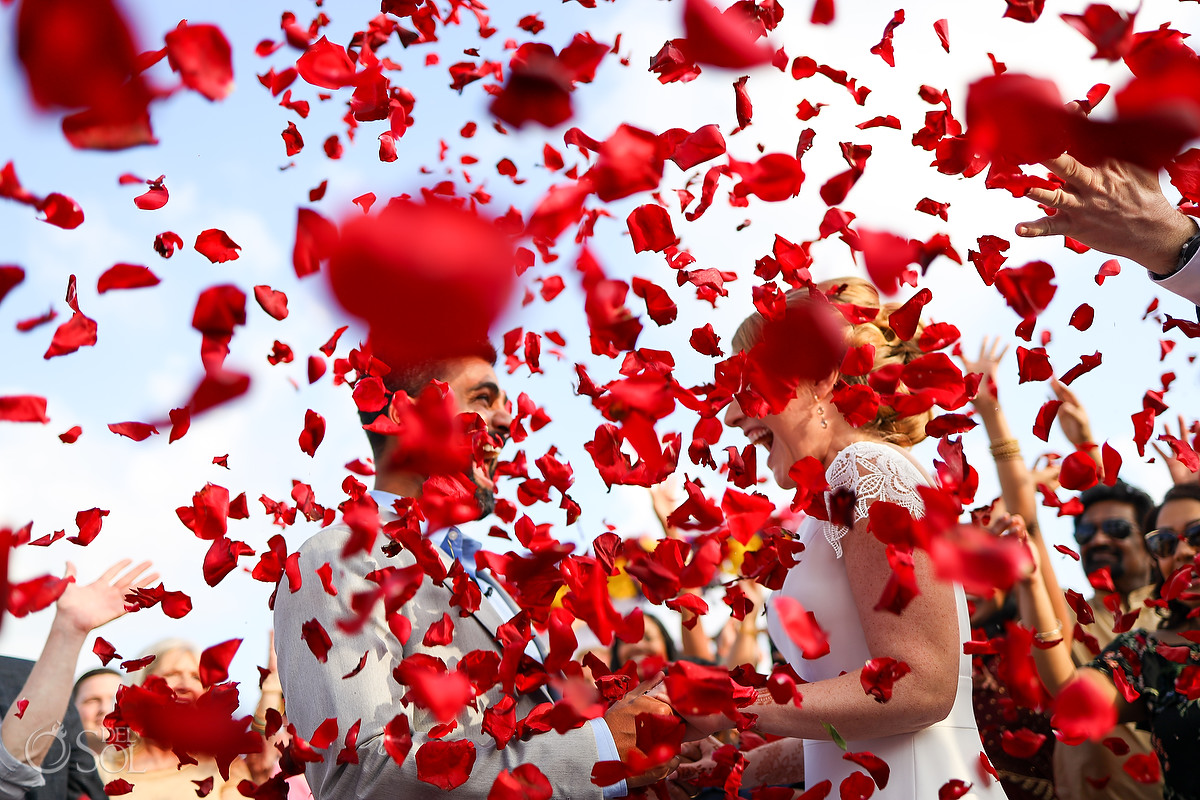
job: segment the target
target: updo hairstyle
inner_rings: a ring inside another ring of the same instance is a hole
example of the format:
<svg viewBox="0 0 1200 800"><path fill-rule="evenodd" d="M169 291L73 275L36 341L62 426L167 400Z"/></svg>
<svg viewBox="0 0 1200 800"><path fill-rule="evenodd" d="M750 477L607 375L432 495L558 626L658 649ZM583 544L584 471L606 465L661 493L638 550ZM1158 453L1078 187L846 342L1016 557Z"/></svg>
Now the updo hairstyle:
<svg viewBox="0 0 1200 800"><path fill-rule="evenodd" d="M881 303L877 289L866 280L856 277L843 277L816 283L815 290L821 292L832 304L856 306L867 311L855 317L867 316L872 308L878 312L870 321L853 323L841 317L846 329L846 343L851 348L869 344L874 347L874 360L871 373L890 365L905 365L925 354L917 345L925 326L923 320L918 322L912 338L902 340L889 324L890 315L901 307L901 303ZM904 447L911 447L926 438L925 425L935 416L932 409L916 415L901 417L892 407L881 404L874 419L860 427L863 431L872 432L884 441ZM748 351L762 339L767 320L757 311L745 319L736 332L731 343L734 351ZM784 299L789 310L812 302L809 287L788 290ZM836 386L868 384L870 375L848 376L838 372ZM902 382L896 390L905 391Z"/></svg>

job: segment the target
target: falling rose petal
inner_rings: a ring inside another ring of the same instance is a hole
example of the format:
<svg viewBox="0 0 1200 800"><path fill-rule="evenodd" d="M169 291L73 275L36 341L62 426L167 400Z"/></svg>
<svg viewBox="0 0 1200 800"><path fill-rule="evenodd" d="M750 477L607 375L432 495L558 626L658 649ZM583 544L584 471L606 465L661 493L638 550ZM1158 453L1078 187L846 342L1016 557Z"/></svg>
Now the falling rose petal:
<svg viewBox="0 0 1200 800"><path fill-rule="evenodd" d="M44 2L21 4L16 22L16 53L24 67L32 99L40 107L80 108L104 105L134 73L137 52L129 26L114 3L110 0L48 0Z"/></svg>
<svg viewBox="0 0 1200 800"><path fill-rule="evenodd" d="M9 292L23 281L25 277L25 270L19 266L13 265L0 265L0 302L2 302Z"/></svg>
<svg viewBox="0 0 1200 800"><path fill-rule="evenodd" d="M95 346L97 339L97 322L76 311L69 320L58 327L55 332L50 345L43 357L47 359L76 352L81 347Z"/></svg>
<svg viewBox="0 0 1200 800"><path fill-rule="evenodd" d="M769 63L773 56L773 49L765 43L758 42L761 26L756 26L749 15L737 5L723 13L705 0L685 0L683 19L686 37L680 44L688 59L694 62L730 69L744 69Z"/></svg>
<svg viewBox="0 0 1200 800"><path fill-rule="evenodd" d="M136 422L109 423L108 428L112 432L139 442L144 440L152 435L158 434L157 429L152 425L146 423Z"/></svg>
<svg viewBox="0 0 1200 800"><path fill-rule="evenodd" d="M1086 740L1099 741L1108 735L1116 721L1116 711L1112 703L1106 701L1104 693L1088 679L1077 678L1064 687L1054 700L1052 724L1061 734L1064 742L1076 744Z"/></svg>
<svg viewBox="0 0 1200 800"><path fill-rule="evenodd" d="M238 259L241 247L232 240L222 229L207 229L199 234L193 247L213 263L222 263Z"/></svg>
<svg viewBox="0 0 1200 800"><path fill-rule="evenodd" d="M534 764L526 763L515 767L511 772L504 770L498 775L486 800L549 800L553 795L553 789L548 779Z"/></svg>
<svg viewBox="0 0 1200 800"><path fill-rule="evenodd" d="M1001 746L1004 752L1015 758L1022 759L1029 759L1033 757L1048 738L1045 734L1039 734L1027 728L1020 728L1015 731L1005 730L1001 731Z"/></svg>
<svg viewBox="0 0 1200 800"><path fill-rule="evenodd" d="M1088 303L1083 303L1075 309L1069 321L1069 325L1081 331L1087 331L1091 326L1094 319L1094 309Z"/></svg>
<svg viewBox="0 0 1200 800"><path fill-rule="evenodd" d="M941 786L938 791L938 800L958 800L967 795L973 785L964 781L959 779L952 779ZM1030 0L1009 0L1010 4L1010 9L1015 5L1019 3L1027 3L1032 1ZM1045 0L1031 0L1039 4L1044 3Z"/></svg>
<svg viewBox="0 0 1200 800"><path fill-rule="evenodd" d="M134 789L134 785L128 781L122 778L117 778L104 784L104 793L110 797L122 796L131 793Z"/></svg>
<svg viewBox="0 0 1200 800"><path fill-rule="evenodd" d="M59 193L51 193L38 204L38 209L44 214L43 221L54 226L69 230L79 227L84 221L84 215L82 209L73 199Z"/></svg>
<svg viewBox="0 0 1200 800"><path fill-rule="evenodd" d="M874 794L876 785L874 780L864 772L854 771L841 781L839 787L839 794L842 800L867 800Z"/></svg>
<svg viewBox="0 0 1200 800"><path fill-rule="evenodd" d="M1045 310L1057 291L1057 286L1053 284L1055 275L1053 267L1044 261L1034 261L1017 268L1004 268L995 273L995 285L1010 307L1020 316L1025 319L1037 316Z"/></svg>
<svg viewBox="0 0 1200 800"><path fill-rule="evenodd" d="M168 60L172 70L178 72L184 85L198 92L211 101L222 100L233 91L232 51L229 42L219 28L210 24L190 25L185 20L180 22L176 29L166 34L165 39Z"/></svg>
<svg viewBox="0 0 1200 800"><path fill-rule="evenodd" d="M199 673L201 684L206 688L226 681L229 677L229 665L241 644L242 639L232 639L206 648L201 655L199 665Z"/></svg>
<svg viewBox="0 0 1200 800"><path fill-rule="evenodd" d="M185 435L190 427L190 413L189 408L184 408L172 409L169 413L169 417L172 423L172 429L169 438L169 443L172 443Z"/></svg>
<svg viewBox="0 0 1200 800"><path fill-rule="evenodd" d="M309 46L296 63L296 68L301 78L311 84L322 88L335 90L355 84L356 78L354 65L344 47L328 41L323 35L318 41Z"/></svg>
<svg viewBox="0 0 1200 800"><path fill-rule="evenodd" d="M304 428L299 439L300 450L311 457L315 457L315 451L324 439L326 424L323 417L310 409L306 411Z"/></svg>
<svg viewBox="0 0 1200 800"><path fill-rule="evenodd" d="M653 191L661 183L666 155L661 138L649 132L623 123L609 138L600 144L597 162L587 174L599 198L606 202L622 198L643 191Z"/></svg>
<svg viewBox="0 0 1200 800"><path fill-rule="evenodd" d="M254 286L254 296L261 308L269 315L277 320L284 320L288 315L287 295L283 292L277 291L265 285Z"/></svg>
<svg viewBox="0 0 1200 800"><path fill-rule="evenodd" d="M512 242L488 220L469 211L440 204L391 203L377 215L352 219L345 226L328 271L334 294L344 308L368 322L376 355L386 363L460 356L477 352L481 341L486 341L488 329L505 305L514 281ZM438 337L427 336L428 330L442 331ZM397 236L396 230L410 231L411 235Z"/></svg>
<svg viewBox="0 0 1200 800"><path fill-rule="evenodd" d="M972 83L968 90L966 115L968 139L973 149L991 159L1002 159L1017 163L1038 163L1060 155L1066 150L1068 117L1058 88L1052 81L1011 73L986 77Z"/></svg>
<svg viewBox="0 0 1200 800"><path fill-rule="evenodd" d="M660 326L670 324L676 319L678 312L678 307L667 292L656 284L644 279L634 276L631 287L635 295L645 300L648 314L655 323Z"/></svg>
<svg viewBox="0 0 1200 800"><path fill-rule="evenodd" d="M868 231L860 228L858 232L866 269L873 283L886 295L893 295L898 292L901 282L905 281L909 272L908 267L916 260L916 251L911 241L887 232Z"/></svg>
<svg viewBox="0 0 1200 800"><path fill-rule="evenodd" d="M154 249L164 259L171 257L177 249L181 249L184 243L180 236L171 231L167 231L157 235L154 241Z"/></svg>
<svg viewBox="0 0 1200 800"><path fill-rule="evenodd" d="M137 208L141 210L156 210L165 206L169 199L169 193L165 185L161 184L161 177L157 183L152 183L147 191L134 199L134 203Z"/></svg>
<svg viewBox="0 0 1200 800"><path fill-rule="evenodd" d="M79 426L74 426L57 437L65 444L73 444L80 436L82 432L82 428Z"/></svg>
<svg viewBox="0 0 1200 800"><path fill-rule="evenodd" d="M843 754L843 759L854 763L867 770L878 789L883 790L887 786L890 776L890 768L885 761L872 753L864 751L865 752L847 752Z"/></svg>
<svg viewBox="0 0 1200 800"><path fill-rule="evenodd" d="M71 582L51 575L46 575L24 582L9 584L7 606L9 613L16 617L22 617L41 610L56 602Z"/></svg>
<svg viewBox="0 0 1200 800"><path fill-rule="evenodd" d="M752 163L730 159L730 168L743 180L734 186L733 192L735 196L742 197L752 194L767 202L779 202L797 196L805 177L799 160L787 154L773 153L765 155L756 162Z"/></svg>
<svg viewBox="0 0 1200 800"><path fill-rule="evenodd" d="M568 121L572 115L570 94L572 87L573 71L546 45L531 43L518 48L511 61L508 80L490 105L489 112L501 121L518 129L531 120L547 127L554 127Z"/></svg>
<svg viewBox="0 0 1200 800"><path fill-rule="evenodd" d="M160 280L154 273L144 266L122 263L118 263L104 272L98 280L97 289L99 295L115 289L128 289L152 287L159 284Z"/></svg>
<svg viewBox="0 0 1200 800"><path fill-rule="evenodd" d="M653 251L660 252L679 241L673 229L669 213L661 206L654 204L646 204L635 209L631 212L626 221L635 252Z"/></svg>
<svg viewBox="0 0 1200 800"><path fill-rule="evenodd" d="M1097 465L1090 455L1079 451L1068 454L1061 464L1059 481L1063 488L1072 491L1082 491L1090 488L1098 483Z"/></svg>
<svg viewBox="0 0 1200 800"><path fill-rule="evenodd" d="M1122 769L1138 783L1149 785L1159 783L1162 779L1161 769L1158 758L1154 752L1148 753L1138 753L1129 756L1122 765Z"/></svg>
<svg viewBox="0 0 1200 800"><path fill-rule="evenodd" d="M67 541L82 546L88 545L98 536L103 522L103 518L109 515L109 511L94 508L76 513L76 525L79 532L77 536L67 537Z"/></svg>
<svg viewBox="0 0 1200 800"><path fill-rule="evenodd" d="M332 641L322 625L315 618L302 624L301 639L306 642L310 650L320 663L326 663L329 650L332 646Z"/></svg>
<svg viewBox="0 0 1200 800"><path fill-rule="evenodd" d="M339 235L335 224L310 209L298 208L296 238L293 250L293 264L296 275L301 278L319 271L321 262L329 258Z"/></svg>
<svg viewBox="0 0 1200 800"><path fill-rule="evenodd" d="M281 132L281 136L285 144L285 152L288 157L294 156L301 152L304 146L304 140L294 122L289 121L287 127Z"/></svg>
<svg viewBox="0 0 1200 800"><path fill-rule="evenodd" d="M1092 58L1112 61L1122 58L1127 55L1133 44L1133 25L1136 12L1128 13L1119 12L1107 5L1093 3L1088 6L1081 15L1073 14L1060 14L1063 20L1082 34L1097 48Z"/></svg>
<svg viewBox="0 0 1200 800"><path fill-rule="evenodd" d="M865 665L860 675L860 681L865 692L873 697L877 702L884 703L889 701L892 697L895 682L911 672L910 667L904 662L888 657L882 657L869 660Z"/></svg>
<svg viewBox="0 0 1200 800"><path fill-rule="evenodd" d="M800 648L804 659L811 660L824 656L830 652L829 644L824 631L820 628L811 612L807 612L800 603L792 598L782 595L774 598L773 607L790 639Z"/></svg>
<svg viewBox="0 0 1200 800"><path fill-rule="evenodd" d="M92 651L100 659L102 666L107 666L111 660L122 658L116 651L115 647L110 643L101 637L97 637L94 643Z"/></svg>
<svg viewBox="0 0 1200 800"><path fill-rule="evenodd" d="M47 402L44 397L29 395L16 395L14 396L0 396L0 421L48 423L49 419L46 415Z"/></svg>
<svg viewBox="0 0 1200 800"><path fill-rule="evenodd" d="M718 126L710 124L701 127L692 133L677 128L666 131L661 136L670 150L669 160L673 161L681 170L688 170L725 153L727 146Z"/></svg>
<svg viewBox="0 0 1200 800"><path fill-rule="evenodd" d="M895 66L893 42L894 30L905 21L905 11L901 9L894 12L892 19L887 23L880 42L870 48L870 52L881 57L891 67Z"/></svg>
<svg viewBox="0 0 1200 800"><path fill-rule="evenodd" d="M451 791L466 782L470 775L476 759L476 745L470 740L443 741L431 740L426 742L416 751L417 778L444 791Z"/></svg>

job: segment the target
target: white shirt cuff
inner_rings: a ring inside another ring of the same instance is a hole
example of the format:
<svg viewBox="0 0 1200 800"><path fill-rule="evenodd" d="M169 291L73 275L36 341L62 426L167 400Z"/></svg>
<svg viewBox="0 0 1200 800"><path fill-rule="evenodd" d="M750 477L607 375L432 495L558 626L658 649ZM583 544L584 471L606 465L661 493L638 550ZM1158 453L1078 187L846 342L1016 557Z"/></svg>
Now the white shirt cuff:
<svg viewBox="0 0 1200 800"><path fill-rule="evenodd" d="M1160 278L1153 273L1148 273L1157 284L1197 305L1200 305L1200 251L1179 270L1166 278Z"/></svg>
<svg viewBox="0 0 1200 800"><path fill-rule="evenodd" d="M621 761L620 755L608 725L602 717L590 721L596 742L597 752L597 762L612 761ZM603 788L603 795L605 799L626 797L628 791L627 782L623 780Z"/></svg>

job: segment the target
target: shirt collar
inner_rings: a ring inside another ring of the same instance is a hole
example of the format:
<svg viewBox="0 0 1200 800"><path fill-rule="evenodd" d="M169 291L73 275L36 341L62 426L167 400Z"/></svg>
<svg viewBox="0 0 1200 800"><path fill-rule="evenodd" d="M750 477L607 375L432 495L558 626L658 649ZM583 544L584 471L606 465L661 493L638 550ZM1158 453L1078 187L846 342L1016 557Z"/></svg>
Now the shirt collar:
<svg viewBox="0 0 1200 800"><path fill-rule="evenodd" d="M475 554L483 548L483 543L470 532L471 522L457 526L453 526L448 529L438 545L440 549L452 558L460 562L466 572L474 579L476 571ZM393 512L393 505L396 500L402 499L402 496L382 490L374 489L368 491L382 512Z"/></svg>

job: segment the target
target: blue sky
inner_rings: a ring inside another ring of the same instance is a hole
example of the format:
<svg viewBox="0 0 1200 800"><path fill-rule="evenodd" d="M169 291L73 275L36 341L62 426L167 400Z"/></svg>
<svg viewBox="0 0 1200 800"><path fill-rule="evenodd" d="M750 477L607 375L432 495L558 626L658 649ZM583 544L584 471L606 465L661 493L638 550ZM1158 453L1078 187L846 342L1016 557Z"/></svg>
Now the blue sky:
<svg viewBox="0 0 1200 800"><path fill-rule="evenodd" d="M252 519L231 523L230 535L261 551L276 531L256 499L287 499L294 478L312 484L319 502L334 507L342 498L343 463L368 455L346 387L333 387L329 375L310 387L305 359L348 319L326 297L321 277L297 280L290 265L297 206L313 207L331 219L360 213L350 200L368 191L383 199L449 177L468 189L482 184L498 213L510 205L527 212L556 176L548 175L540 156L546 142L562 151L569 165L586 163L561 137L572 124L605 139L622 122L657 131L716 123L727 136L731 154L744 160L765 152L790 152L806 126L818 131L814 148L803 158L806 184L796 200L728 208L722 183L717 204L695 224L683 221L672 190L682 188L692 174L668 165L662 188L677 231L700 265L739 273L716 309L675 286L673 273L656 253L633 254L623 220L645 195L610 204L591 244L611 277L655 280L680 303L680 320L660 330L647 318L639 346L672 350L683 385L711 379L712 361L686 346L692 328L711 323L725 341L748 311L754 261L769 251L776 232L793 241L813 238L825 207L816 192L844 166L836 143L850 140L876 149L844 205L866 226L924 239L947 231L962 256L987 233L1011 240L1010 267L1038 259L1050 261L1058 273L1059 292L1038 326L1051 332L1050 356L1060 372L1099 349L1102 367L1074 384L1093 416L1094 429L1126 456L1124 476L1158 494L1166 487L1165 469L1137 458L1128 417L1169 368L1179 375L1166 401L1175 409L1197 408L1196 372L1186 357L1197 349L1185 340L1160 364L1158 325L1140 318L1156 293L1135 264L1097 288L1093 276L1104 257L1092 253L1076 256L1057 241L1016 241L1011 227L1035 216L1032 204L986 190L975 180L938 175L909 143L930 108L916 96L923 83L948 90L960 117L967 84L989 73L991 51L1012 70L1053 78L1067 97L1081 97L1096 82L1120 84L1129 74L1121 67L1090 59L1092 48L1057 15L1085 5L1050 2L1036 26L1002 19L1002 2L922 2L895 33L896 69L869 54L896 6L871 0L841 4L833 26L809 26L807 3L786 3L785 24L773 36L790 54L809 56L849 72L873 90L864 107L820 76L799 82L766 67L749 73L754 125L736 136L731 84L741 74L707 68L696 82L663 86L645 68L664 40L682 35L680 2L599 2L591 11L579 5L493 3L492 20L500 32L482 43L470 18L439 43L407 50L392 42L381 53L403 65L393 80L416 95L415 123L399 144L400 159L387 165L378 160L376 139L384 123L363 123L351 144L342 123L345 95L318 103L319 90L298 80L294 96L313 101L307 120L277 105L255 75L288 66L300 53L289 48L260 59L253 48L262 39L278 39L280 14L288 9L305 21L322 9L334 20L323 33L343 45L379 11L370 1L328 4L321 9L265 3L122 3L148 50L183 18L221 26L233 45L236 91L221 103L184 90L153 106L154 126L161 143L120 153L87 153L70 149L58 130L58 117L33 112L9 45L0 59L0 162L12 159L25 186L35 193L61 192L77 199L87 220L73 232L37 222L32 208L0 203L0 262L23 265L28 277L0 305L0 395L33 393L47 397L49 425L0 424L0 525L33 523L35 536L74 526L74 514L98 506L112 512L86 551L66 542L13 554L13 579L23 579L78 563L81 578L124 556L154 558L168 589L188 591L196 610L178 623L154 609L124 618L101 633L130 659L158 638L186 636L203 647L233 637L246 639L233 666L235 679L252 680L254 663L264 663L270 589L238 571L213 590L203 584L199 565L206 547L175 518L206 481L251 498ZM584 544L610 524L626 537L655 529L645 492L636 489L604 489L582 446L601 419L584 398L573 396L574 362L584 362L597 382L615 377L618 364L590 355L569 233L558 248L558 262L539 264L523 278L562 274L569 288L552 303L515 304L496 329L559 330L569 342L561 356L546 352L543 375L502 376L510 396L527 391L556 421L523 444L531 461L555 444L576 468L575 496L585 513L574 530L558 526L558 538ZM577 31L611 45L621 33L620 58L605 58L595 82L574 92L575 118L555 131L532 127L501 136L490 125L482 82L453 92L445 68L479 46L481 56L506 63L505 40L531 37L514 27L520 17L537 9L547 28L535 38L561 48ZM271 320L251 299L248 324L234 336L230 365L253 374L252 390L245 398L195 420L190 434L169 446L164 434L137 444L107 432L107 423L163 419L200 376L199 335L189 326L196 296L204 287L233 282L249 294L258 283L287 292L292 312L285 322ZM932 317L958 324L972 353L984 334L1011 340L1017 318L972 270L939 258L928 271ZM80 305L98 323L100 342L73 355L42 359L55 326L15 332L15 322L55 307L64 321L67 276L79 277ZM1028 453L1041 444L1028 433L1037 409L1049 397L1045 384L1017 385L1015 358L1009 354L1001 396ZM154 288L96 294L96 278L115 262L148 265L163 280ZM50 611L3 624L0 651L33 657L49 625ZM1183 31L1200 29L1200 12L1191 3L1145 2L1137 29L1170 20ZM132 203L139 186L118 186L117 177L165 175L171 201L162 210L141 212ZM212 265L190 247L200 230L216 227L242 247L240 259ZM817 278L864 273L837 240L814 245ZM295 444L308 408L328 419L328 436L311 460ZM982 428L965 436L971 462L981 470L983 499L995 493ZM1085 334L1066 327L1072 311L1082 301L1096 307L1096 322ZM169 261L150 246L157 233L173 230L186 246ZM947 224L912 209L923 196L952 203ZM299 156L286 158L280 132L293 120L307 142ZM900 117L904 129L858 131L856 123L884 113ZM276 339L296 352L296 362L270 367L265 360ZM680 431L687 443L695 418L681 410L658 431ZM813 121L801 122L794 115L801 100L828 104ZM719 490L720 478L685 461L680 470ZM520 186L496 173L495 163L510 157L519 167ZM328 160L320 145L338 133L346 151L339 161ZM1045 518L1053 542L1069 543L1069 526ZM1162 296L1162 309L1181 317L1192 313L1186 302ZM950 53L937 42L933 21L949 19ZM300 524L284 532L291 550L314 531ZM1080 587L1079 570L1064 557L1060 567L1065 584ZM16 7L0 8L0 27L10 43ZM536 520L561 522L561 511L547 506L528 510ZM307 192L326 179L330 187L322 202L308 203ZM176 79L162 63L150 73L163 87ZM84 429L74 445L56 437L75 424ZM354 328L342 338L338 356L357 342ZM458 136L468 120L479 132L469 141ZM1068 448L1057 430L1046 449ZM762 490L779 503L788 495L766 485ZM475 156L465 184L460 158ZM644 315L642 302L630 295L631 310ZM441 63L426 67L426 54L437 52ZM719 446L744 444L733 432ZM227 453L229 470L211 463Z"/></svg>

